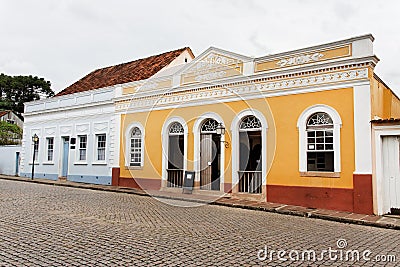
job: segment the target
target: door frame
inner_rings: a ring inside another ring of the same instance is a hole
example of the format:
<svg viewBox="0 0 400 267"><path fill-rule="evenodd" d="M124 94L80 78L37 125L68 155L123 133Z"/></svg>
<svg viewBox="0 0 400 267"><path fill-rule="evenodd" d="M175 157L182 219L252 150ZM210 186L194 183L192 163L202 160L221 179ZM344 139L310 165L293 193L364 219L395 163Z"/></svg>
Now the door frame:
<svg viewBox="0 0 400 267"><path fill-rule="evenodd" d="M185 121L182 117L174 116L169 118L164 122L164 124L161 132L162 144L162 160L161 187L167 187L167 172L168 162L169 140L169 129L172 123L177 122L178 122L183 126L184 132L184 153L183 166L184 170L187 170L188 152L188 129L187 125Z"/></svg>
<svg viewBox="0 0 400 267"><path fill-rule="evenodd" d="M388 136L400 136L400 125L390 125L388 126L373 126L374 135L373 142L373 159L375 166L375 173L373 173L373 199L374 199L373 203L374 213L378 215L382 215L388 212L384 210L384 200L385 198L383 184L382 185L383 179L383 155L382 151L383 147L382 145L383 137Z"/></svg>
<svg viewBox="0 0 400 267"><path fill-rule="evenodd" d="M61 164L60 173L60 177L65 177L67 177L69 168L69 164L70 148L70 136L61 136L61 157L60 166ZM65 158L66 154L64 150L66 143L65 145L65 141L68 137L68 141L67 145L68 149L67 152L67 156L66 163L65 162ZM66 175L64 176L63 169L64 171L64 164L66 164L66 167L65 165L66 171Z"/></svg>
<svg viewBox="0 0 400 267"><path fill-rule="evenodd" d="M199 116L196 121L193 127L194 143L194 168L196 173L195 178L195 187L200 188L200 177L201 173L200 168L201 170L200 163L200 141L201 127L203 123L206 119L213 119L222 124L226 127L224 121L220 115L216 113L212 112L208 112ZM221 155L220 162L221 160L220 169L220 190L206 190L209 191L220 192L224 192L224 187L225 165L225 152L226 148L222 144L221 149ZM221 143L225 141L225 135L221 135Z"/></svg>
<svg viewBox="0 0 400 267"><path fill-rule="evenodd" d="M240 167L239 164L240 157L239 152L240 154L239 148L240 144L239 137L239 126L242 119L248 116L252 115L259 119L262 126L261 133L262 151L261 149L262 179L262 199L267 199L266 184L267 186L267 175L268 171L267 166L267 140L268 124L266 119L264 115L260 111L253 109L246 109L238 113L232 121L231 128L230 127L232 138L232 188L236 190L239 183L238 172Z"/></svg>
<svg viewBox="0 0 400 267"><path fill-rule="evenodd" d="M211 164L207 164L207 168L211 168L209 171L209 183L205 185L201 184L202 179L203 175L205 169L201 169L202 167L204 168L204 161L202 165L203 158L200 157L200 175L199 174L200 188L201 190L220 191L221 189L221 183L215 183L215 180L220 180L221 172L221 150L226 147L221 145L221 136L214 133L200 133L200 155L204 156L204 152L202 150L203 146L202 145L203 140L205 139L204 136L208 136L209 141L208 142L211 147L208 147L208 152L212 156L211 160ZM214 141L214 137L215 138L219 139L219 145ZM218 184L218 189L213 189L213 186L217 186L215 185ZM215 172L214 165L217 165L217 172ZM209 185L210 189L206 188ZM216 149L215 154L214 151L215 147Z"/></svg>
<svg viewBox="0 0 400 267"><path fill-rule="evenodd" d="M15 176L18 176L20 171L20 160L21 154L20 156L20 151L16 151L16 152L15 156L16 154L15 161L16 159L15 170Z"/></svg>
<svg viewBox="0 0 400 267"><path fill-rule="evenodd" d="M400 170L400 165L392 166L391 163L396 164L396 159L398 165L400 150L399 152L400 145L399 140L400 136L382 136L382 161L384 165L382 169L383 169L382 183L383 196L385 196L383 203L382 202L384 212L386 211L391 212L392 208L400 209L400 203L397 203L397 198L394 204L392 198L397 194L393 194L392 190L397 190L397 183L399 182L400 176L399 172ZM392 186L392 177L394 180L394 186ZM391 174L394 174L397 173L397 175L391 176ZM390 142L393 139L394 143ZM386 146L384 143L386 139ZM385 151L385 148L389 150ZM390 166L387 168L385 167ZM395 204L395 206L392 205Z"/></svg>

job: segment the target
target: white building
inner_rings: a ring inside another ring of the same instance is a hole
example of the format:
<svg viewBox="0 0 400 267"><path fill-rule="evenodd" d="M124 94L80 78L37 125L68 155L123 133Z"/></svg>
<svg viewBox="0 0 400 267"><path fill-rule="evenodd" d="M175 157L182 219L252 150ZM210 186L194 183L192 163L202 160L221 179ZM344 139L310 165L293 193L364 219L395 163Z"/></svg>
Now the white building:
<svg viewBox="0 0 400 267"><path fill-rule="evenodd" d="M31 177L32 172L33 154L35 150L35 159L34 178L42 178L54 180L62 178L72 181L88 183L111 185L112 167L119 167L119 144L120 114L116 115L113 100L115 94L119 92L122 84L146 80L163 72L169 73L176 66L191 61L194 56L189 48L181 49L118 65L96 70L51 98L26 103L24 115L25 119L22 144L20 176ZM35 147L32 138L35 134L40 138Z"/></svg>
<svg viewBox="0 0 400 267"><path fill-rule="evenodd" d="M0 121L4 121L12 124L16 124L18 126L22 129L23 127L23 122L13 111L9 110L4 110L6 111L0 111Z"/></svg>
<svg viewBox="0 0 400 267"><path fill-rule="evenodd" d="M19 145L7 145L5 146L0 146L0 174L9 175L19 175L20 171L19 167L20 165L20 158L21 146Z"/></svg>
<svg viewBox="0 0 400 267"><path fill-rule="evenodd" d="M114 106L112 100L114 93L114 87L76 93L28 103L25 106L25 121L22 145L22 153L21 176L30 177L33 157L33 144L32 137L35 133L40 139L36 148L34 177L56 180L60 177L65 177L69 180L87 182L98 184L111 184L111 168L115 163L115 147L109 145L116 143L111 141L119 131L113 127L116 123L114 117Z"/></svg>

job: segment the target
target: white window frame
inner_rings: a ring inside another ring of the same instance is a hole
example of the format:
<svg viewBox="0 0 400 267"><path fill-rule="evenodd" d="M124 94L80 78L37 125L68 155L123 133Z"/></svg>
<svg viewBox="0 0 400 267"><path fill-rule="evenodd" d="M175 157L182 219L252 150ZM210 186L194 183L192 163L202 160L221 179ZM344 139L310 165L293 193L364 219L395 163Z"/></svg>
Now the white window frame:
<svg viewBox="0 0 400 267"><path fill-rule="evenodd" d="M132 167L141 167L142 165L142 151L143 147L142 142L142 132L139 127L134 127L131 131L130 136L129 143L130 141L129 161L129 166ZM139 135L135 136L133 136L133 131L136 130L139 132ZM137 157L139 161L138 161L133 162L139 165L132 165L133 161L131 160L135 158L135 160ZM132 147L133 142L134 143L139 143L138 146ZM134 150L136 151L131 151Z"/></svg>
<svg viewBox="0 0 400 267"><path fill-rule="evenodd" d="M35 165L39 165L39 157L40 149L41 139L39 135L40 134L37 134L39 139L38 138L37 149L38 147L37 154L35 156ZM31 165L33 164L32 160L33 162L33 153L35 153L35 148L33 140L32 139L30 144L31 150L29 162L29 165Z"/></svg>
<svg viewBox="0 0 400 267"><path fill-rule="evenodd" d="M88 156L88 135L84 134L77 136L76 153L76 162L81 164L85 164L87 162ZM81 139L82 137L86 137L86 142L85 155L86 158L83 161L80 157L80 151L82 150L80 146L81 144ZM97 138L96 140L96 147L97 145ZM97 150L96 148L96 152L97 154ZM107 137L106 140L107 141ZM107 144L107 142L105 143ZM97 160L97 157L96 158Z"/></svg>
<svg viewBox="0 0 400 267"><path fill-rule="evenodd" d="M125 134L125 150L123 154L124 154L125 160L125 168L132 169L139 169L143 168L144 164L144 158L145 142L144 144L145 138L145 130L141 123L137 122L134 122L127 127ZM131 152L131 134L132 130L136 127L141 131L141 159L140 166L130 166Z"/></svg>
<svg viewBox="0 0 400 267"><path fill-rule="evenodd" d="M334 169L333 173L339 174L341 171L341 160L340 143L341 145L340 136L340 130L342 126L342 121L339 114L335 109L331 107L326 105L319 104L309 107L303 111L299 118L297 123L297 127L299 132L299 171L302 175L307 176L311 176L316 173L321 176L332 174L332 172L312 172L307 170L307 124L308 120L313 113L323 112L328 114L331 118L333 122L333 137L334 141L333 145L334 157Z"/></svg>
<svg viewBox="0 0 400 267"><path fill-rule="evenodd" d="M46 137L46 163L53 163L54 161L54 154L55 142L55 138L52 136L48 137ZM49 153L49 140L51 139L53 140L52 155L52 159L50 160L48 159L50 154Z"/></svg>
<svg viewBox="0 0 400 267"><path fill-rule="evenodd" d="M108 141L107 134L105 133L96 133L95 136L95 152L94 164L105 164L107 159L107 139ZM98 157L99 155L98 150L99 148L98 143L99 139L98 141L99 136L103 136L104 135L106 137L104 151L104 160L99 160Z"/></svg>

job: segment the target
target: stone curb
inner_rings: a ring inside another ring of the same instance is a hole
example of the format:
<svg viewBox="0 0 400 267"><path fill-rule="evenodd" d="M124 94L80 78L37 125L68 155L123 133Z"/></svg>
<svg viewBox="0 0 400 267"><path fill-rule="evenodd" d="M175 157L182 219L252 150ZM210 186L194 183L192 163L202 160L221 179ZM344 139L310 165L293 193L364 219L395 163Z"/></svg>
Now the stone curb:
<svg viewBox="0 0 400 267"><path fill-rule="evenodd" d="M121 193L133 194L142 196L176 200L183 201L229 207L268 212L286 215L319 219L351 224L362 225L389 229L400 230L400 224L398 225L390 223L375 221L370 221L359 219L354 219L329 215L320 214L316 213L319 209L312 209L302 208L305 210L295 210L285 209L286 205L282 204L278 207L270 207L262 205L260 206L253 206L240 203L225 202L218 200L211 202L207 200L162 195L150 194L144 191L131 188L85 184L81 184L77 183L73 184L69 183L65 183L49 180L49 181L34 179L35 180L10 176L5 176L1 175L0 179L14 181L28 182L33 183L57 186L61 186L75 188ZM365 215L366 218L368 215Z"/></svg>

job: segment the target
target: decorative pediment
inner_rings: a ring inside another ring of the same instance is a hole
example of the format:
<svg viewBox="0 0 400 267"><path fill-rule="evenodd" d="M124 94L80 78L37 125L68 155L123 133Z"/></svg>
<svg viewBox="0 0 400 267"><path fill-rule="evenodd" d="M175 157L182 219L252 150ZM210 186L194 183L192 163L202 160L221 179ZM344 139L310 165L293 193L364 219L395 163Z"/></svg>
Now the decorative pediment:
<svg viewBox="0 0 400 267"><path fill-rule="evenodd" d="M89 131L89 124L79 124L81 125L76 125L76 132L80 133L84 133Z"/></svg>
<svg viewBox="0 0 400 267"><path fill-rule="evenodd" d="M60 126L60 132L63 134L71 134L72 132L72 126Z"/></svg>
<svg viewBox="0 0 400 267"><path fill-rule="evenodd" d="M351 44L343 44L339 46L332 46L320 47L308 49L302 49L299 53L298 51L281 53L282 54L270 55L263 58L256 59L255 66L255 72L267 71L285 68L289 67L293 67L326 61L331 60L336 60L340 58L344 58L352 56L352 48Z"/></svg>
<svg viewBox="0 0 400 267"><path fill-rule="evenodd" d="M48 135L54 135L56 132L56 127L48 127L50 128L45 128L45 134Z"/></svg>
<svg viewBox="0 0 400 267"><path fill-rule="evenodd" d="M252 60L250 58L240 55L212 47L207 50L199 56L184 68L181 73L181 85L185 84L206 82L209 83L210 81L217 80L239 75L243 74L243 63L247 60Z"/></svg>
<svg viewBox="0 0 400 267"><path fill-rule="evenodd" d="M38 129L34 128L36 129L31 129L31 136L33 136L35 134L39 136L41 136L41 129L37 128Z"/></svg>
<svg viewBox="0 0 400 267"><path fill-rule="evenodd" d="M94 128L95 132L106 131L108 128L108 122L102 122L100 123L96 123L92 124L94 125Z"/></svg>

